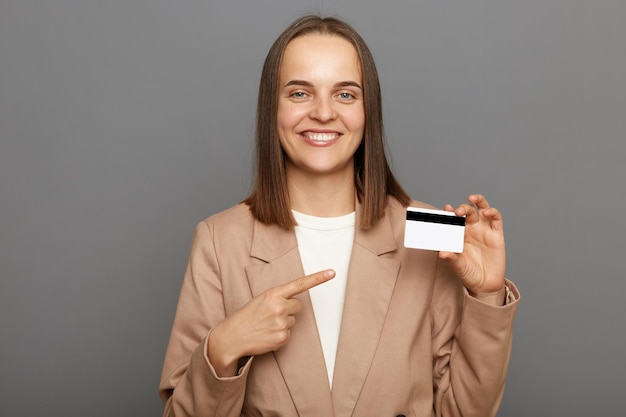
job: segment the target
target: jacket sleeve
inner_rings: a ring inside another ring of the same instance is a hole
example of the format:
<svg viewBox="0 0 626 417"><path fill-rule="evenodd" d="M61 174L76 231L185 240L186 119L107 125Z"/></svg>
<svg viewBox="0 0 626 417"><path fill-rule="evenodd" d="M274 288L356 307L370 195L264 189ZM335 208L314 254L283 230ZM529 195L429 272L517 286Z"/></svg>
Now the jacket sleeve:
<svg viewBox="0 0 626 417"><path fill-rule="evenodd" d="M506 376L511 352L513 322L520 294L512 281L506 280L507 296L504 306L500 307L490 305L476 299L470 295L444 261L439 261L438 270L431 308L431 313L433 336L433 373L434 407L437 416L482 417L495 416L503 396Z"/></svg>
<svg viewBox="0 0 626 417"><path fill-rule="evenodd" d="M196 229L189 260L181 290L176 313L165 357L159 390L159 394L165 405L164 417L203 416L240 416L246 387L246 379L251 360L247 362L238 376L227 378L219 378L208 360L206 345L211 329L225 319L225 315L219 266L213 241L213 232L207 221L199 223Z"/></svg>

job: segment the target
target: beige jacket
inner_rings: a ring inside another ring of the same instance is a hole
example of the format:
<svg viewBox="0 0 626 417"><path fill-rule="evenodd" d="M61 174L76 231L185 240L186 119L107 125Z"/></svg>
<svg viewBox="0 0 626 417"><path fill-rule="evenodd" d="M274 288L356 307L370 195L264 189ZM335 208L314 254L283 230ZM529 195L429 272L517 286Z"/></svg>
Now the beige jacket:
<svg viewBox="0 0 626 417"><path fill-rule="evenodd" d="M510 293L505 307L496 307L485 304L471 297L435 252L408 249L403 246L405 209L396 201L390 198L385 216L372 229L365 231L357 229L352 252L342 324L331 393L313 311L308 293L299 295L304 307L298 314L288 343L277 351L251 358L235 378L218 378L207 359L205 345L208 333L227 316L264 291L304 275L294 232L255 221L246 205L239 205L209 218L197 226L164 364L159 393L165 404L164 416L238 416L323 417L468 416L485 417L495 415L503 394L511 347L512 329L519 294L514 285L507 281ZM429 207L419 201L411 206Z"/></svg>

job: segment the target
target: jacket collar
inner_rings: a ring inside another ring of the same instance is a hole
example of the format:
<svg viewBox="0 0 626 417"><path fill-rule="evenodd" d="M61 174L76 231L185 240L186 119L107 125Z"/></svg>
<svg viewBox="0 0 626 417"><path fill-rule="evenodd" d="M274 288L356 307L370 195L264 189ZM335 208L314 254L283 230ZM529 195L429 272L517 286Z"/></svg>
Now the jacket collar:
<svg viewBox="0 0 626 417"><path fill-rule="evenodd" d="M314 314L308 291L297 296L303 303L303 307L296 317L296 325L292 328L289 342L274 354L300 416L346 416L351 415L363 386L380 338L400 264L397 260L383 255L398 250L388 213L369 230L360 230L358 226L362 212L359 203L356 210L356 229L349 269L345 303L335 367L332 396ZM294 231L255 222L250 255L266 263L247 266L246 271L253 296L304 275Z"/></svg>

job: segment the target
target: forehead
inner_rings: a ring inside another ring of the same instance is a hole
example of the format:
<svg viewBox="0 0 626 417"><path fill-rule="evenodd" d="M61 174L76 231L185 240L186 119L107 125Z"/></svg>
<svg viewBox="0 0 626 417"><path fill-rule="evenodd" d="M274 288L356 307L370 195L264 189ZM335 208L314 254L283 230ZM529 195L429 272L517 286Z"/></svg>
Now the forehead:
<svg viewBox="0 0 626 417"><path fill-rule="evenodd" d="M284 52L280 69L280 77L298 77L303 78L321 76L325 78L334 77L354 79L360 81L361 77L360 63L356 49L349 41L337 35L313 33L298 37L289 42Z"/></svg>

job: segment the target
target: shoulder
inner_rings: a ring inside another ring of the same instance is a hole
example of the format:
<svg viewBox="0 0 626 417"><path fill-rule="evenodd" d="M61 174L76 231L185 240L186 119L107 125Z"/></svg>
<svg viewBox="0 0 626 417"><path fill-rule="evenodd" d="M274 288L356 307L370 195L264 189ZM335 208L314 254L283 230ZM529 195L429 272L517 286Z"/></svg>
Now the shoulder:
<svg viewBox="0 0 626 417"><path fill-rule="evenodd" d="M212 235L229 234L233 235L240 234L251 234L254 223L254 218L249 210L249 206L242 202L223 211L214 214L199 222L196 228L196 234L200 234L208 232Z"/></svg>
<svg viewBox="0 0 626 417"><path fill-rule="evenodd" d="M196 226L192 245L192 249L210 250L219 256L224 253L231 253L239 251L249 251L252 239L254 228L254 219L247 205L242 203L217 213L199 222Z"/></svg>
<svg viewBox="0 0 626 417"><path fill-rule="evenodd" d="M253 217L248 205L244 203L240 203L220 212L214 214L210 216L203 221L216 224L223 223L229 223L238 222L245 218L253 219Z"/></svg>

